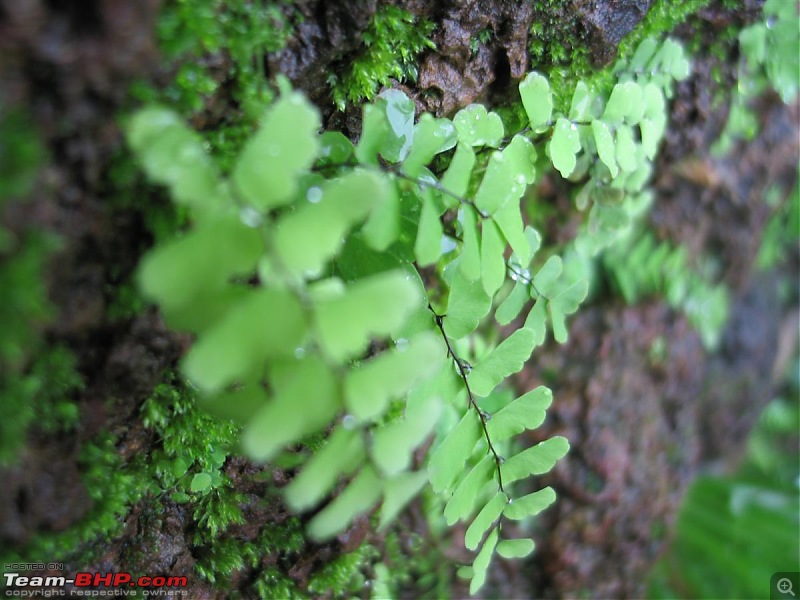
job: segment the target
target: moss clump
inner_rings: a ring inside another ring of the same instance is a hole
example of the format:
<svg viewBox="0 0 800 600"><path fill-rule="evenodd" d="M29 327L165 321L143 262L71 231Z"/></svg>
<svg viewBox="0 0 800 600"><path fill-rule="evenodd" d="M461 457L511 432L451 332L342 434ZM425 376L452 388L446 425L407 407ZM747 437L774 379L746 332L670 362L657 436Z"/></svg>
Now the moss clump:
<svg viewBox="0 0 800 600"><path fill-rule="evenodd" d="M348 103L354 104L372 99L381 87L389 84L391 79L415 81L418 75L416 61L418 55L427 48L435 47L429 36L433 32L434 24L427 20L419 21L412 13L394 6L380 7L362 37L363 48L351 62L349 68L334 69L328 79L335 105L342 111ZM341 71L342 75L336 75Z"/></svg>
<svg viewBox="0 0 800 600"><path fill-rule="evenodd" d="M537 0L534 4L535 17L530 30L529 50L532 67L547 74L554 93L554 109L566 114L577 82L581 79L591 87L602 90L609 90L614 83L613 64L601 69L592 66L586 36L578 24L574 11L568 10L560 0ZM618 45L617 54L620 59L629 59L641 41L648 37L661 38L707 4L710 0L688 0L678 3L667 0L656 0L645 17Z"/></svg>

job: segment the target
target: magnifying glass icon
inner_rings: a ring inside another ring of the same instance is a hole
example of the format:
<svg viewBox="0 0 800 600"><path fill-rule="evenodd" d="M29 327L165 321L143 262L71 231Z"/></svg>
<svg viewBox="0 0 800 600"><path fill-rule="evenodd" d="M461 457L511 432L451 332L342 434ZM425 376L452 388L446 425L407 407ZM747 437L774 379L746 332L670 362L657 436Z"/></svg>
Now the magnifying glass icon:
<svg viewBox="0 0 800 600"><path fill-rule="evenodd" d="M781 578L777 583L777 587L778 591L784 594L789 593L792 597L796 596L792 589L792 583L790 579L786 578Z"/></svg>

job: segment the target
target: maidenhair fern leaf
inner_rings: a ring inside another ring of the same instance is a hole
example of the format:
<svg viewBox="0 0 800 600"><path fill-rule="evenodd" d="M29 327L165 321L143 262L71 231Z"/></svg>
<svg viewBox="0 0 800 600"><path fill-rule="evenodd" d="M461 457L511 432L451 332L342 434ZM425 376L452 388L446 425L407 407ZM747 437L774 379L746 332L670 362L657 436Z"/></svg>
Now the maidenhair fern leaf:
<svg viewBox="0 0 800 600"><path fill-rule="evenodd" d="M477 280L481 275L481 251L475 211L470 207L462 207L459 211L458 217L461 223L462 229L462 249L459 264L461 270L466 277L471 280Z"/></svg>
<svg viewBox="0 0 800 600"><path fill-rule="evenodd" d="M381 154L386 160L393 163L401 162L407 158L414 140L415 128L414 124L415 108L414 102L399 90L390 89L381 93L379 97L385 104L381 103L386 119L391 134L381 147Z"/></svg>
<svg viewBox="0 0 800 600"><path fill-rule="evenodd" d="M382 492L382 483L379 477L372 467L365 465L360 471L354 480L345 488L343 492L313 518L309 524L308 531L311 538L320 541L329 539L347 528L353 519L358 515L368 510L378 502Z"/></svg>
<svg viewBox="0 0 800 600"><path fill-rule="evenodd" d="M563 267L561 257L557 255L552 255L545 263L536 274L533 279L534 292L547 298L553 290L553 286L562 272Z"/></svg>
<svg viewBox="0 0 800 600"><path fill-rule="evenodd" d="M367 347L370 335L388 335L401 326L407 317L420 303L420 293L416 284L411 277L402 271L391 271L356 281L349 285L344 293L327 296L320 295L314 298L314 307L316 326L319 342L326 354L337 360L342 360L360 353Z"/></svg>
<svg viewBox="0 0 800 600"><path fill-rule="evenodd" d="M519 86L520 95L531 126L534 131L548 125L552 114L553 102L548 79L536 72L533 72L528 74Z"/></svg>
<svg viewBox="0 0 800 600"><path fill-rule="evenodd" d="M577 152L581 149L580 139L577 127L565 118L559 118L556 124L552 138L549 145L549 151L551 160L554 166L561 173L562 177L567 178L573 171L577 163L576 156Z"/></svg>
<svg viewBox="0 0 800 600"><path fill-rule="evenodd" d="M573 95L570 108L569 115L570 120L575 121L583 121L588 120L591 116L591 109L592 103L595 98L584 81L579 81L576 86Z"/></svg>
<svg viewBox="0 0 800 600"><path fill-rule="evenodd" d="M340 249L344 236L354 224L366 218L373 206L386 203L389 193L386 179L368 171L354 171L320 187L309 190L309 201L279 221L275 233L275 249L283 266L299 276L305 273L316 274ZM312 190L316 190L313 199L310 195Z"/></svg>
<svg viewBox="0 0 800 600"><path fill-rule="evenodd" d="M492 218L511 247L518 262L524 264L528 264L531 258L531 245L525 233L519 203L515 201L511 201L496 211Z"/></svg>
<svg viewBox="0 0 800 600"><path fill-rule="evenodd" d="M534 335L530 330L523 328L517 330L493 350L489 354L474 365L469 375L468 381L474 393L480 396L486 396L502 381L508 376L521 370L525 362L529 358L534 346Z"/></svg>
<svg viewBox="0 0 800 600"><path fill-rule="evenodd" d="M290 203L297 188L298 176L310 168L319 150L318 131L320 124L319 112L298 91L283 96L269 107L256 134L247 143L234 168L232 176L238 191L245 200L258 210L266 210Z"/></svg>
<svg viewBox="0 0 800 600"><path fill-rule="evenodd" d="M257 230L246 226L234 215L219 219L213 224L204 225L176 239L161 245L147 255L139 268L138 277L139 286L146 298L161 304L168 319L173 315L177 316L187 307L197 301L198 296L205 295L210 291L220 290L231 277L253 271L263 250L263 243Z"/></svg>
<svg viewBox="0 0 800 600"><path fill-rule="evenodd" d="M221 208L225 199L220 192L219 177L198 133L188 127L176 113L161 107L150 107L139 112L133 117L127 130L128 141L133 149L141 155L143 167L152 180L170 186L175 201L198 211Z"/></svg>
<svg viewBox="0 0 800 600"><path fill-rule="evenodd" d="M509 294L498 307L495 313L495 317L499 324L503 325L507 325L519 315L530 297L528 285L522 281L518 281Z"/></svg>
<svg viewBox="0 0 800 600"><path fill-rule="evenodd" d="M486 455L458 483L444 510L444 517L449 527L458 521L467 519L473 512L476 502L489 482L493 481L493 476L496 471L495 461L492 455ZM474 419L475 415L467 415ZM496 488L496 483L490 486Z"/></svg>
<svg viewBox="0 0 800 600"><path fill-rule="evenodd" d="M475 197L475 205L486 214L491 214L512 198L512 187L516 175L502 152L496 151L491 154L484 176Z"/></svg>
<svg viewBox="0 0 800 600"><path fill-rule="evenodd" d="M609 169L612 178L616 177L619 172L615 155L615 148L614 139L608 125L602 121L598 120L594 120L591 125L599 158Z"/></svg>
<svg viewBox="0 0 800 600"><path fill-rule="evenodd" d="M440 257L442 249L443 228L439 217L440 213L430 189L426 188L421 192L422 204L419 225L415 246L415 254L419 265L425 266L435 263Z"/></svg>
<svg viewBox="0 0 800 600"><path fill-rule="evenodd" d="M429 472L431 484L435 492L440 493L449 488L463 470L465 464L482 433L480 423L474 414L467 413L442 442L429 458Z"/></svg>
<svg viewBox="0 0 800 600"><path fill-rule="evenodd" d="M441 403L435 397L420 409L405 416L405 418L388 424L376 430L371 449L372 460L382 473L387 476L394 476L408 469L411 463L411 453L430 433L437 422L441 408Z"/></svg>
<svg viewBox="0 0 800 600"><path fill-rule="evenodd" d="M501 556L508 559L514 559L523 558L529 555L534 549L535 545L532 539L523 538L521 539L513 539L500 541L497 546L497 553Z"/></svg>
<svg viewBox="0 0 800 600"><path fill-rule="evenodd" d="M400 230L400 200L395 186L384 185L378 187L378 192L373 199L376 205L372 210L371 214L362 230L363 237L372 248L384 253L388 248L398 237Z"/></svg>
<svg viewBox="0 0 800 600"><path fill-rule="evenodd" d="M543 422L546 410L552 402L552 393L549 388L541 386L514 400L492 416L491 420L486 424L490 437L493 441L501 441L517 435L526 429L533 429L537 427Z"/></svg>
<svg viewBox="0 0 800 600"><path fill-rule="evenodd" d="M616 158L620 168L624 171L630 172L636 170L637 166L636 153L636 147L631 126L623 125L617 128L616 137Z"/></svg>
<svg viewBox="0 0 800 600"><path fill-rule="evenodd" d="M250 457L259 461L269 460L281 449L307 435L317 432L329 424L341 407L337 392L335 377L319 357L309 357L302 360L294 360L275 364L271 380L275 389L274 399L256 413L245 428L241 438L242 446Z"/></svg>
<svg viewBox="0 0 800 600"><path fill-rule="evenodd" d="M470 584L470 595L474 595L484 584L487 572L497 544L499 536L498 528L494 528L488 537L473 563L473 577Z"/></svg>
<svg viewBox="0 0 800 600"><path fill-rule="evenodd" d="M414 498L428 481L427 473L422 471L405 472L386 480L384 484L384 498L380 514L379 530L385 529L408 503Z"/></svg>
<svg viewBox="0 0 800 600"><path fill-rule="evenodd" d="M434 118L430 113L424 113L420 118L414 130L414 142L408 156L403 164L403 169L406 174L412 177L418 176L422 168L429 163L436 154L443 152L455 146L457 139L456 128L450 120L442 118Z"/></svg>
<svg viewBox="0 0 800 600"><path fill-rule="evenodd" d="M489 219L482 223L481 240L481 280L486 294L491 297L503 284L506 269L504 256L505 246L505 241L495 223Z"/></svg>
<svg viewBox="0 0 800 600"><path fill-rule="evenodd" d="M446 314L444 320L444 330L449 337L456 340L460 339L473 332L481 321L491 310L492 298L486 294L481 281L470 281L459 270L455 270L452 276Z"/></svg>
<svg viewBox="0 0 800 600"><path fill-rule="evenodd" d="M295 348L300 345L306 334L307 325L303 310L298 300L286 291L273 289L263 289L252 292L234 305L225 316L207 330L194 345L183 361L182 368L194 385L206 393L213 393L238 380L244 379L261 369L266 359L293 355Z"/></svg>
<svg viewBox="0 0 800 600"><path fill-rule="evenodd" d="M538 298L529 312L525 322L524 327L532 332L535 346L541 345L544 341L546 335L547 301L543 298Z"/></svg>
<svg viewBox="0 0 800 600"><path fill-rule="evenodd" d="M438 370L440 363L443 359L443 349L440 340L431 332L425 332L410 340L405 347L387 351L363 363L348 374L345 380L345 403L354 417L361 421L374 419L382 415L391 399L401 396L414 386L417 380L426 378ZM418 423L412 423L412 429L418 429ZM388 465L394 457L388 457L386 461Z"/></svg>
<svg viewBox="0 0 800 600"><path fill-rule="evenodd" d="M482 509L475 518L468 528L465 535L465 544L468 549L473 550L477 549L485 533L501 515L508 501L507 495L499 490L493 497Z"/></svg>
<svg viewBox="0 0 800 600"><path fill-rule="evenodd" d="M488 146L497 147L503 139L504 129L502 121L496 113L488 111L482 104L471 104L457 113L453 119L458 135L459 142L472 146Z"/></svg>
<svg viewBox="0 0 800 600"><path fill-rule="evenodd" d="M443 176L441 182L443 188L448 190L456 196L463 196L467 191L475 161L475 154L470 145L459 143L454 154L449 166Z"/></svg>
<svg viewBox="0 0 800 600"><path fill-rule="evenodd" d="M344 164L350 161L353 157L355 153L355 148L350 140L340 132L336 131L325 131L319 137L320 148L318 154L318 163L325 165L335 165Z"/></svg>
<svg viewBox="0 0 800 600"><path fill-rule="evenodd" d="M555 501L556 497L555 491L550 486L543 489L514 500L506 505L503 515L512 520L521 520L537 514L548 507Z"/></svg>
<svg viewBox="0 0 800 600"><path fill-rule="evenodd" d="M289 507L296 511L306 510L317 505L334 486L340 476L348 475L360 466L366 456L363 439L360 431L340 426L333 431L322 449L315 453L285 489L284 494Z"/></svg>
<svg viewBox="0 0 800 600"><path fill-rule="evenodd" d="M398 145L386 142L391 132L385 110L385 104L376 103L374 104L365 104L363 109L362 132L355 150L355 155L360 163L378 165L378 154L382 152L385 146L388 146L387 155L392 156L392 148Z"/></svg>
<svg viewBox="0 0 800 600"><path fill-rule="evenodd" d="M500 469L503 480L506 485L523 478L548 472L555 464L561 458L568 452L569 446L567 439L561 436L556 436L523 451L508 459L502 464Z"/></svg>

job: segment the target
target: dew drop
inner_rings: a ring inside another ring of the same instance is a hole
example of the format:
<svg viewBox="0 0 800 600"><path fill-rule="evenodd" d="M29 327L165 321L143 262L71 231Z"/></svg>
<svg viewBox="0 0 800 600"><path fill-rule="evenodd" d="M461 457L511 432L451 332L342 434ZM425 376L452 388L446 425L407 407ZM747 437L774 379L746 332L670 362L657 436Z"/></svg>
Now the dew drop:
<svg viewBox="0 0 800 600"><path fill-rule="evenodd" d="M280 154L280 147L276 144L270 144L267 148L267 154L272 157L278 157Z"/></svg>
<svg viewBox="0 0 800 600"><path fill-rule="evenodd" d="M294 352L294 356L298 359L300 359L304 357L306 353L306 352L305 348L301 347L297 347Z"/></svg>
<svg viewBox="0 0 800 600"><path fill-rule="evenodd" d="M312 203L319 203L322 198L323 193L321 188L317 186L312 186L307 190L306 195L307 200Z"/></svg>
<svg viewBox="0 0 800 600"><path fill-rule="evenodd" d="M395 341L395 345L396 349L400 352L403 352L408 349L409 343L408 339L404 338L400 338Z"/></svg>
<svg viewBox="0 0 800 600"><path fill-rule="evenodd" d="M259 227L263 222L261 214L252 207L247 206L240 209L240 220L247 226L253 228Z"/></svg>
<svg viewBox="0 0 800 600"><path fill-rule="evenodd" d="M354 416L347 414L342 419L342 426L346 429L351 430L355 428L357 424L357 420Z"/></svg>

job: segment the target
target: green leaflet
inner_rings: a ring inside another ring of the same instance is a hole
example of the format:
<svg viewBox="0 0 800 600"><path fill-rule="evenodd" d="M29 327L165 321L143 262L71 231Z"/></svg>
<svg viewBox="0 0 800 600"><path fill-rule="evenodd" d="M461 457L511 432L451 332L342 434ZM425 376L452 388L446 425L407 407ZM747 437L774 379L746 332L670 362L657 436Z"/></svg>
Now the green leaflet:
<svg viewBox="0 0 800 600"><path fill-rule="evenodd" d="M569 444L566 438L560 436L556 436L523 451L505 461L501 466L501 472L504 484L508 484L531 475L536 475L548 472L560 458L564 456L569 449Z"/></svg>
<svg viewBox="0 0 800 600"><path fill-rule="evenodd" d="M295 476L284 490L285 499L292 510L301 511L309 509L317 505L334 486L340 476L348 475L360 466L366 455L362 436L360 431L339 426L333 431L324 447L311 457L299 474Z"/></svg>
<svg viewBox="0 0 800 600"><path fill-rule="evenodd" d="M491 309L491 297L486 294L480 281L470 281L458 270L454 270L450 284L450 290L446 314L443 323L445 333L454 340L460 339L473 332L483 318Z"/></svg>
<svg viewBox="0 0 800 600"><path fill-rule="evenodd" d="M647 64L655 53L659 45L657 40L649 37L644 39L637 48L629 64L629 70L633 72L642 72Z"/></svg>
<svg viewBox="0 0 800 600"><path fill-rule="evenodd" d="M453 120L458 136L459 142L470 146L489 146L496 147L500 145L504 135L504 129L500 116L493 112L488 112L484 106L479 104L471 104L457 113Z"/></svg>
<svg viewBox="0 0 800 600"><path fill-rule="evenodd" d="M245 146L233 170L232 178L241 196L257 210L267 210L290 203L297 188L297 177L310 168L319 149L317 132L320 127L320 118L316 109L298 91L284 95L268 108L258 131Z"/></svg>
<svg viewBox="0 0 800 600"><path fill-rule="evenodd" d="M384 500L381 509L379 530L384 530L407 504L417 495L428 480L427 474L424 470L415 472L404 472L384 482Z"/></svg>
<svg viewBox="0 0 800 600"><path fill-rule="evenodd" d="M365 164L378 165L378 154L391 163L399 163L407 158L414 140L415 129L414 122L415 107L413 102L403 92L391 89L383 92L374 104L365 104L363 111L362 133L354 152L358 161Z"/></svg>
<svg viewBox="0 0 800 600"><path fill-rule="evenodd" d="M530 430L536 428L543 422L546 410L552 402L552 392L548 387L540 386L535 389L514 400L491 417L487 425L489 435L493 442L505 440L518 434L526 429Z"/></svg>
<svg viewBox="0 0 800 600"><path fill-rule="evenodd" d="M441 341L433 332L426 332L409 341L404 347L397 347L363 363L348 374L345 380L345 402L352 415L361 421L377 418L383 414L392 398L402 396L420 379L424 379L436 372L444 358L444 354ZM383 465L390 471L398 457L382 457ZM417 436L424 427L424 423L412 422L410 428L416 431ZM421 436L427 435L427 430Z"/></svg>
<svg viewBox="0 0 800 600"><path fill-rule="evenodd" d="M505 493L498 491L492 499L481 510L468 528L465 535L465 544L468 549L475 550L478 546L485 533L501 515L508 501L508 499Z"/></svg>
<svg viewBox="0 0 800 600"><path fill-rule="evenodd" d="M614 124L618 124L627 121L628 123L635 124L641 119L643 103L641 86L634 82L617 83L613 88L602 117L603 121Z"/></svg>
<svg viewBox="0 0 800 600"><path fill-rule="evenodd" d="M577 164L576 155L581 148L580 140L577 127L568 120L560 117L556 123L553 135L549 145L549 151L551 160L555 168L559 170L563 178L567 178L572 172Z"/></svg>
<svg viewBox="0 0 800 600"><path fill-rule="evenodd" d="M504 516L513 520L520 520L537 514L548 507L555 501L556 497L555 491L550 486L543 489L512 501L507 504L504 510Z"/></svg>
<svg viewBox="0 0 800 600"><path fill-rule="evenodd" d="M491 214L512 198L512 187L516 176L511 165L502 152L496 151L491 154L484 176L475 197L475 205L486 214Z"/></svg>
<svg viewBox="0 0 800 600"><path fill-rule="evenodd" d="M323 429L339 411L340 407L335 378L323 361L316 357L309 357L302 360L293 360L278 364L271 371L271 381L275 390L274 399L256 413L245 428L241 440L245 452L256 461L268 461L282 448L298 440L302 437Z"/></svg>
<svg viewBox="0 0 800 600"><path fill-rule="evenodd" d="M463 196L466 194L475 161L475 154L470 145L459 143L457 147L454 155L441 181L442 187L448 190L458 196Z"/></svg>
<svg viewBox="0 0 800 600"><path fill-rule="evenodd" d="M428 164L436 154L443 152L455 146L457 139L456 130L452 122L447 119L438 119L425 112L420 118L414 130L414 142L408 156L403 164L403 169L406 174L412 177L418 177L423 167Z"/></svg>
<svg viewBox="0 0 800 600"><path fill-rule="evenodd" d="M506 244L499 230L493 221L485 220L482 225L481 248L481 282L486 293L490 298L501 287L505 279L506 268L504 254Z"/></svg>
<svg viewBox="0 0 800 600"><path fill-rule="evenodd" d="M636 151L636 145L633 136L633 131L629 126L623 125L617 129L616 140L616 158L620 168L624 171L630 172L636 170L637 166Z"/></svg>
<svg viewBox="0 0 800 600"><path fill-rule="evenodd" d="M351 283L343 294L314 299L314 312L319 342L326 354L338 361L361 353L367 347L370 335L388 335L401 326L407 317L420 303L420 292L411 277L402 271L397 270L379 274Z"/></svg>
<svg viewBox="0 0 800 600"><path fill-rule="evenodd" d="M533 283L536 292L548 298L550 293L554 291L554 285L561 273L563 267L561 257L557 255L552 255L544 264L533 278Z"/></svg>
<svg viewBox="0 0 800 600"><path fill-rule="evenodd" d="M415 108L414 102L401 91L393 89L388 89L380 94L380 98L384 101L383 108L389 128L389 133L381 148L381 154L388 161L394 163L401 162L407 158L414 140L415 128L414 124Z"/></svg>
<svg viewBox="0 0 800 600"><path fill-rule="evenodd" d="M476 415L467 412L433 453L429 461L429 477L434 491L440 493L449 488L462 470L465 464L482 433L479 419Z"/></svg>
<svg viewBox="0 0 800 600"><path fill-rule="evenodd" d="M336 165L346 163L354 157L355 149L351 141L340 132L334 131L325 131L319 137L320 148L318 154L318 162L323 165L330 164Z"/></svg>
<svg viewBox="0 0 800 600"><path fill-rule="evenodd" d="M535 545L532 539L523 538L521 539L501 540L497 546L497 553L504 558L511 559L523 558L529 555L534 549Z"/></svg>
<svg viewBox="0 0 800 600"><path fill-rule="evenodd" d="M441 403L438 398L434 398L417 410L406 414L405 418L399 421L393 422L377 429L374 435L371 453L374 463L385 476L394 476L408 469L411 463L411 453L430 434L438 419L441 409Z"/></svg>
<svg viewBox="0 0 800 600"><path fill-rule="evenodd" d="M499 533L497 528L494 528L487 539L473 563L473 577L470 584L470 595L474 595L484 584L487 572L498 541Z"/></svg>
<svg viewBox="0 0 800 600"><path fill-rule="evenodd" d="M220 418L232 420L241 425L248 423L260 408L264 406L268 400L267 394L260 384L250 384L231 390L207 396L199 396L198 403L209 413Z"/></svg>
<svg viewBox="0 0 800 600"><path fill-rule="evenodd" d="M204 148L202 138L185 124L176 113L160 106L142 109L133 117L127 130L127 139L133 150L141 155L142 164L148 176L154 181L169 186L175 201L199 211L218 208L226 198L220 189L219 177L215 167Z"/></svg>
<svg viewBox="0 0 800 600"><path fill-rule="evenodd" d="M203 333L183 361L183 371L196 387L207 393L213 393L232 383L245 378L261 369L265 359L293 355L294 349L300 345L306 333L306 323L302 308L295 297L283 290L266 289L251 292L228 311L225 316Z"/></svg>
<svg viewBox="0 0 800 600"><path fill-rule="evenodd" d="M619 172L615 155L615 146L613 137L609 128L604 122L595 119L592 123L592 128L599 158L608 168L611 173L612 178L616 177Z"/></svg>
<svg viewBox="0 0 800 600"><path fill-rule="evenodd" d="M521 370L525 362L529 358L534 346L534 334L530 330L523 328L517 330L475 365L469 375L468 379L470 386L474 393L480 396L486 396L501 382L508 376Z"/></svg>
<svg viewBox="0 0 800 600"><path fill-rule="evenodd" d="M511 247L519 263L528 264L531 258L531 246L524 230L524 226L520 210L520 206L518 202L511 201L496 211L492 219L501 231Z"/></svg>
<svg viewBox="0 0 800 600"><path fill-rule="evenodd" d="M309 188L307 195L309 201L281 219L277 225L274 238L275 249L283 266L298 275L309 273L316 274L341 248L343 238L354 224L366 218L374 204L382 205L386 203L390 192L386 179L371 172L357 170L317 187Z"/></svg>
<svg viewBox="0 0 800 600"><path fill-rule="evenodd" d="M569 119L573 121L584 121L589 120L592 116L590 110L595 97L591 92L585 82L579 81L576 85L572 99L569 114Z"/></svg>
<svg viewBox="0 0 800 600"><path fill-rule="evenodd" d="M546 336L546 324L547 312L546 308L547 302L544 298L538 298L526 318L524 327L532 332L535 346L542 345Z"/></svg>
<svg viewBox="0 0 800 600"><path fill-rule="evenodd" d="M508 162L513 176L512 187L512 197L519 198L524 192L526 186L534 182L536 173L535 166L537 155L534 145L525 137L521 135L515 135L506 148L502 151L502 155Z"/></svg>
<svg viewBox="0 0 800 600"><path fill-rule="evenodd" d="M530 123L531 129L536 130L548 125L552 114L553 105L552 96L548 80L543 76L535 72L528 74L524 80L519 84L519 89L522 102Z"/></svg>
<svg viewBox="0 0 800 600"><path fill-rule="evenodd" d="M521 281L517 281L514 286L511 292L498 307L495 313L495 317L499 324L503 325L507 325L517 317L530 297L528 289L528 285Z"/></svg>
<svg viewBox="0 0 800 600"><path fill-rule="evenodd" d="M203 492L209 489L212 483L212 478L210 474L206 473L198 473L194 475L194 476L190 484L190 491L194 493Z"/></svg>
<svg viewBox="0 0 800 600"><path fill-rule="evenodd" d="M308 528L308 532L311 538L320 541L329 539L347 528L352 520L359 514L368 510L379 501L382 490L382 482L370 465L365 465L353 481L346 487L344 491L310 521Z"/></svg>
<svg viewBox="0 0 800 600"><path fill-rule="evenodd" d="M420 266L426 266L435 263L442 254L442 246L443 228L439 218L441 210L437 207L429 188L424 188L421 193L422 205L417 236L415 244L415 255Z"/></svg>
<svg viewBox="0 0 800 600"><path fill-rule="evenodd" d="M585 299L588 293L588 281L584 279L580 279L567 286L556 295L550 298L550 304L558 307L560 311L567 315L574 313Z"/></svg>
<svg viewBox="0 0 800 600"><path fill-rule="evenodd" d="M474 210L470 207L462 207L459 211L458 217L462 227L462 248L459 266L463 274L470 280L477 280L481 275L481 252L476 219Z"/></svg>
<svg viewBox="0 0 800 600"><path fill-rule="evenodd" d="M221 289L232 276L245 274L255 269L259 257L264 250L259 232L246 226L235 216L231 215L214 223L200 227L151 251L145 258L139 268L138 277L139 286L146 297L157 302L163 306L168 318L173 314L177 316L184 307L191 306L198 296L208 291Z"/></svg>
<svg viewBox="0 0 800 600"><path fill-rule="evenodd" d="M487 484L492 481L495 470L495 462L493 456L487 454L478 464L474 466L464 478L459 482L444 509L444 516L448 525L451 526L459 520L465 520L472 512L476 502ZM475 415L471 416L476 419Z"/></svg>
<svg viewBox="0 0 800 600"><path fill-rule="evenodd" d="M398 196L396 187L385 182L377 191L374 200L377 204L373 209L366 223L362 229L363 237L372 248L384 253L398 237L400 230L400 200Z"/></svg>

